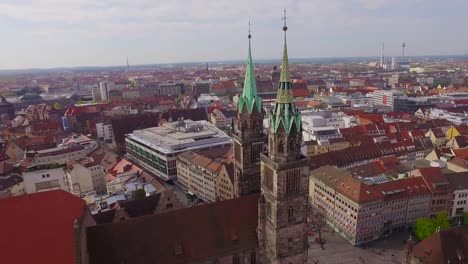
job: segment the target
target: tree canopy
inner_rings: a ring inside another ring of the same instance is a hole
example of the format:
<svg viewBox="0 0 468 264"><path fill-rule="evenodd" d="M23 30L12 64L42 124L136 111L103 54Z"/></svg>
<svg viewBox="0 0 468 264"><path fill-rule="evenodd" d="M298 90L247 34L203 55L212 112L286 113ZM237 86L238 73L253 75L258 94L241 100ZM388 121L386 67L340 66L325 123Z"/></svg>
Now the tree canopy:
<svg viewBox="0 0 468 264"><path fill-rule="evenodd" d="M62 105L61 104L57 102L58 103L55 103L53 107L55 107L53 108L58 110L62 108Z"/></svg>
<svg viewBox="0 0 468 264"><path fill-rule="evenodd" d="M443 229L447 228L451 225L449 223L447 214L443 213L439 213L434 219L422 218L422 217L418 220L416 224L416 228L415 232L417 237L421 240L422 240L428 237L435 232L438 228Z"/></svg>

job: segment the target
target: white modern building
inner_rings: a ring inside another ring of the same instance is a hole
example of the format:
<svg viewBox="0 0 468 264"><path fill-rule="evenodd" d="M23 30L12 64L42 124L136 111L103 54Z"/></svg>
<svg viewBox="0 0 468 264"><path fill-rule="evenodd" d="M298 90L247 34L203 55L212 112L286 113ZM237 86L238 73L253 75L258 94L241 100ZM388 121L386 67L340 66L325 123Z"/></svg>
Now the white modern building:
<svg viewBox="0 0 468 264"><path fill-rule="evenodd" d="M49 169L31 168L27 171L23 173L25 191L27 194L45 191L56 190L60 189L65 191L70 192L70 180L65 172L64 167L58 167Z"/></svg>
<svg viewBox="0 0 468 264"><path fill-rule="evenodd" d="M431 108L429 111L429 118L432 119L445 119L449 121L455 125L468 125L468 113L456 113L448 111L449 110L435 108Z"/></svg>
<svg viewBox="0 0 468 264"><path fill-rule="evenodd" d="M324 110L305 110L301 111L302 121L302 125L312 128L323 127L348 128L356 125L356 118L352 116L347 115L342 112L335 112Z"/></svg>
<svg viewBox="0 0 468 264"><path fill-rule="evenodd" d="M103 81L105 82L99 82L99 88L100 96L102 101L106 101L109 100L109 91L113 89L111 89L112 84L107 82L108 81Z"/></svg>
<svg viewBox="0 0 468 264"><path fill-rule="evenodd" d="M197 103L199 107L207 106L208 105L215 102L220 101L220 98L213 93L209 93L211 94L200 94L200 95L197 100Z"/></svg>
<svg viewBox="0 0 468 264"><path fill-rule="evenodd" d="M373 92L373 105L385 105L391 107L392 110L394 106L394 98L400 96L404 96L404 95L403 91L397 90L377 90Z"/></svg>
<svg viewBox="0 0 468 264"><path fill-rule="evenodd" d="M453 194L453 202L452 207L449 213L449 217L461 216L465 213L468 213L468 172L459 172L457 173L451 173L445 175L448 180L451 184L454 189Z"/></svg>
<svg viewBox="0 0 468 264"><path fill-rule="evenodd" d="M177 178L177 169L176 165L177 155L183 152L188 151L208 150L232 145L231 138L212 124L206 121L181 120L180 121L164 123L162 127L156 127L135 131L131 134L126 135L126 147L128 156L131 160L135 161L143 167L165 180L171 180Z"/></svg>
<svg viewBox="0 0 468 264"><path fill-rule="evenodd" d="M82 196L87 194L93 192L100 195L107 194L106 182L104 168L100 164L95 162L91 158L87 158L80 161L72 161L68 163L66 169L66 173L70 180L71 186L71 192L78 196Z"/></svg>
<svg viewBox="0 0 468 264"><path fill-rule="evenodd" d="M86 142L61 145L55 148L46 149L37 151L30 151L26 152L26 157L32 158L32 162L31 166L53 164L64 164L71 160L75 160L83 158L99 147L99 144L95 141L91 140Z"/></svg>
<svg viewBox="0 0 468 264"><path fill-rule="evenodd" d="M97 123L96 125L96 129L98 138L102 139L107 142L112 141L113 134L112 133L112 126L111 124Z"/></svg>

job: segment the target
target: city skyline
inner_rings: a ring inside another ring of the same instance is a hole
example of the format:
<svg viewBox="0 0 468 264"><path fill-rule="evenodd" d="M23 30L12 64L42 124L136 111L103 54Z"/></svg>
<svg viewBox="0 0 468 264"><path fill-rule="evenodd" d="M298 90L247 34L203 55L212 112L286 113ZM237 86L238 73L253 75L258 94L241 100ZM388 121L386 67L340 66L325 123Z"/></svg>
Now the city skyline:
<svg viewBox="0 0 468 264"><path fill-rule="evenodd" d="M197 1L189 2L175 1L159 3L144 0L134 1L106 1L97 3L87 0L73 0L66 3L56 0L41 1L8 1L0 4L0 34L8 37L0 50L0 70L13 69L91 66L112 66L125 65L127 55L131 65L210 61L242 60L245 56L246 48L243 42L247 34L247 22L252 21L252 50L254 59L275 59L280 57L281 27L281 17L284 6L288 9L288 21L292 29L288 34L291 41L290 58L366 57L379 55L381 42L385 42L385 56L401 56L401 43L407 43L405 54L409 56L422 55L444 55L467 54L468 37L464 36L462 27L455 26L468 23L468 19L462 15L468 4L459 0L452 1L450 6L437 1L412 0L408 1L366 0L344 1L272 1L264 2L237 1L232 3L228 1Z"/></svg>

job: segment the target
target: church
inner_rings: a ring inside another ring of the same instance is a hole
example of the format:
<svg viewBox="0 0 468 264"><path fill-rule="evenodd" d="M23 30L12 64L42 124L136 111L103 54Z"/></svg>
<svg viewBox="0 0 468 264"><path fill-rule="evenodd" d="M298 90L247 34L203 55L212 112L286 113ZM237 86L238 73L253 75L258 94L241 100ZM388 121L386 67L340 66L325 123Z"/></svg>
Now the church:
<svg viewBox="0 0 468 264"><path fill-rule="evenodd" d="M271 264L307 263L308 244L306 232L308 185L308 159L301 154L302 133L300 112L294 105L293 96L289 72L286 36L288 28L284 16L284 46L280 76L275 106L269 114L269 127L266 136L263 131L264 108L257 92L251 49L251 34L248 35L249 44L244 86L238 102L238 112L233 122L234 160L234 186L236 198L161 214L139 217L116 223L90 227L87 232L87 246L89 254L89 263L94 264L182 263Z"/></svg>

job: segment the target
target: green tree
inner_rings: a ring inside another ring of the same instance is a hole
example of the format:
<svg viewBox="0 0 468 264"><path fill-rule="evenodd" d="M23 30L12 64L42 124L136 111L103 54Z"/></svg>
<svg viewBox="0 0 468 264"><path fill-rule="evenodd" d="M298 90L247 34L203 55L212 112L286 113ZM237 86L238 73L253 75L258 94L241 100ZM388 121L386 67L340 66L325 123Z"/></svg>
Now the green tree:
<svg viewBox="0 0 468 264"><path fill-rule="evenodd" d="M423 218L419 218L418 222L416 224L416 228L415 232L417 237L421 240L422 240L428 237L432 234L438 229L444 229L450 227L447 214L445 213L440 213L433 219Z"/></svg>
<svg viewBox="0 0 468 264"><path fill-rule="evenodd" d="M450 227L449 220L448 222L448 217L446 213L439 213L436 217L436 218L432 220L436 228L444 229Z"/></svg>
<svg viewBox="0 0 468 264"><path fill-rule="evenodd" d="M54 107L54 109L58 110L62 108L62 105L61 104L57 102L58 103L55 103L53 107Z"/></svg>
<svg viewBox="0 0 468 264"><path fill-rule="evenodd" d="M415 233L417 237L421 240L422 240L428 237L434 232L435 232L436 228L434 225L434 224L430 219L424 218L420 217L422 218L419 218L416 224L416 228Z"/></svg>
<svg viewBox="0 0 468 264"><path fill-rule="evenodd" d="M463 222L464 224L468 224L468 213L463 213Z"/></svg>
<svg viewBox="0 0 468 264"><path fill-rule="evenodd" d="M133 194L133 198L136 199L142 199L146 197L146 193L144 189L138 189L134 191Z"/></svg>

